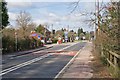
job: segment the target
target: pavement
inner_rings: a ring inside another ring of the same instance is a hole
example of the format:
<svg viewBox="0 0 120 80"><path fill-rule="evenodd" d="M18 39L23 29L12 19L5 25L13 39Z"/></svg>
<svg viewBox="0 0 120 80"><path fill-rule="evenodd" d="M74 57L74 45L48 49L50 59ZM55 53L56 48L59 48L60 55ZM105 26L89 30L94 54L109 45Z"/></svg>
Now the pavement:
<svg viewBox="0 0 120 80"><path fill-rule="evenodd" d="M52 44L50 45L45 45L42 47L30 50L23 51L17 52L12 53L3 55L2 56L6 58L19 56L27 54L38 51L51 48L52 47L54 47L52 46L56 44Z"/></svg>
<svg viewBox="0 0 120 80"><path fill-rule="evenodd" d="M92 43L91 42L87 42L87 45L81 49L78 53L78 55L77 53L75 57L73 57L73 58L63 69L63 71L62 69L56 77L57 78L83 78L87 79L92 78L93 74L93 71L90 65L91 63L91 61L93 57L92 52L91 54L92 48Z"/></svg>

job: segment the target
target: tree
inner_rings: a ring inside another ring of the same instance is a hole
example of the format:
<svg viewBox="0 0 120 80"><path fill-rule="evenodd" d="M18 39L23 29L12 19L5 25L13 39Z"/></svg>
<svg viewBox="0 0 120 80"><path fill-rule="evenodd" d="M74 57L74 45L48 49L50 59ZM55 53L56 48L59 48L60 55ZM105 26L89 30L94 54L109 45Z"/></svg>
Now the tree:
<svg viewBox="0 0 120 80"><path fill-rule="evenodd" d="M44 26L40 24L38 27L36 27L35 31L44 35L45 31L45 30Z"/></svg>
<svg viewBox="0 0 120 80"><path fill-rule="evenodd" d="M118 2L111 2L111 5L107 7L109 8L107 8L108 10L109 17L112 19L108 19L108 25L109 23L108 28L108 30L106 30L108 34L108 37L111 39L109 40L111 47L110 45L111 49L113 49L117 51L118 50L119 52L120 48L120 22L119 24L120 16L119 18L120 12L119 10L120 6L120 1Z"/></svg>
<svg viewBox="0 0 120 80"><path fill-rule="evenodd" d="M9 18L7 11L8 12L6 5L8 4L3 0L1 0L0 3L0 14L2 18L0 18L1 19L3 20L1 21L0 22L1 27L2 25L2 29L4 29L9 23L8 18L9 20Z"/></svg>
<svg viewBox="0 0 120 80"><path fill-rule="evenodd" d="M74 32L74 30L70 30L70 32Z"/></svg>
<svg viewBox="0 0 120 80"><path fill-rule="evenodd" d="M13 28L6 28L2 30L2 43L3 53L10 52L14 51L15 47L15 29Z"/></svg>
<svg viewBox="0 0 120 80"><path fill-rule="evenodd" d="M97 15L97 18L101 18L97 20L100 20L99 25L96 26L99 26L99 29L96 30L96 36L95 45L98 46L96 45L100 46L99 45L103 47L113 51L118 51L119 53L120 47L120 31L119 33L120 29L119 24L119 18L120 20L119 15L120 15L119 10L120 2L112 2L107 5L106 6L102 15L102 17L100 11L97 12L99 12L98 14L100 15ZM98 24L98 21L97 22Z"/></svg>
<svg viewBox="0 0 120 80"><path fill-rule="evenodd" d="M61 36L62 38L64 35L64 31L60 30L57 30L55 36L57 37Z"/></svg>
<svg viewBox="0 0 120 80"><path fill-rule="evenodd" d="M61 30L64 31L63 27Z"/></svg>
<svg viewBox="0 0 120 80"><path fill-rule="evenodd" d="M32 24L28 25L27 29L26 27L25 35L23 35L23 28L20 28L16 30L17 34L18 34L18 38L19 40L22 39L29 37L31 35L31 31L34 31L36 26L34 23L30 23Z"/></svg>
<svg viewBox="0 0 120 80"><path fill-rule="evenodd" d="M13 28L5 28L2 33L3 37L5 36L9 36L11 38L15 38L15 29Z"/></svg>
<svg viewBox="0 0 120 80"><path fill-rule="evenodd" d="M83 29L82 28L80 29L79 27L78 31L78 35L79 37L82 32L83 34Z"/></svg>
<svg viewBox="0 0 120 80"><path fill-rule="evenodd" d="M27 28L31 23L32 25L32 22L30 14L24 11L21 11L17 17L16 20L18 26L19 24L19 26L22 30L22 34L24 37L25 38L26 38L26 34L25 34L27 30Z"/></svg>
<svg viewBox="0 0 120 80"><path fill-rule="evenodd" d="M52 30L52 34L55 34L55 30Z"/></svg>

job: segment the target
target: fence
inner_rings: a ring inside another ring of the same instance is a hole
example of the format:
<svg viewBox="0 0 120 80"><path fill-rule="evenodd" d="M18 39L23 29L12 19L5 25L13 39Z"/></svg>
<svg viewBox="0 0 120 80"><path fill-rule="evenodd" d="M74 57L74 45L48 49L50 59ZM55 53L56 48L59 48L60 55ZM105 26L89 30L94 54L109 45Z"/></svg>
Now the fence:
<svg viewBox="0 0 120 80"><path fill-rule="evenodd" d="M107 63L107 66L109 70L114 77L120 78L120 55L117 54L117 53L110 51L107 49L102 49L101 56L103 56L105 59Z"/></svg>

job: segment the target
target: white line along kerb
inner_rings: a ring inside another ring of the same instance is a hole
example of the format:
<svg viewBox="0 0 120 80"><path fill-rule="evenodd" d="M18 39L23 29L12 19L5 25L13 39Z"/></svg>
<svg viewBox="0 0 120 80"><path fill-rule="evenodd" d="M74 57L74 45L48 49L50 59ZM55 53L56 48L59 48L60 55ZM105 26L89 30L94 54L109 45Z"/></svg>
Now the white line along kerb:
<svg viewBox="0 0 120 80"><path fill-rule="evenodd" d="M65 70L74 60L78 55L81 51L81 50L85 48L85 45L83 48L79 50L73 58L65 65L59 73L55 76L54 80L56 80L58 77L59 79L59 77Z"/></svg>
<svg viewBox="0 0 120 80"><path fill-rule="evenodd" d="M12 67L1 71L0 73L0 77L1 76L8 73L23 67L33 63L41 60L51 55L55 54L56 53L51 53L49 54L48 54L41 56L37 58L35 58L31 60L25 62ZM57 51L61 51L68 48L73 46L77 44L78 43L75 43L71 45Z"/></svg>

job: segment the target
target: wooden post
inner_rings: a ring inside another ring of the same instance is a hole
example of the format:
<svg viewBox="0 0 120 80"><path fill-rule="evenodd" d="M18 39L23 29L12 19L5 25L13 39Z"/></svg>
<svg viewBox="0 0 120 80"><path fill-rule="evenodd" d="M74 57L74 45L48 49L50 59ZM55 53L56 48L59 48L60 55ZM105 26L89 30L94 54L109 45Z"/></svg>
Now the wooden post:
<svg viewBox="0 0 120 80"><path fill-rule="evenodd" d="M115 74L118 78L120 72L119 69L119 67L117 61L117 57L114 56L114 60L115 70Z"/></svg>
<svg viewBox="0 0 120 80"><path fill-rule="evenodd" d="M112 61L112 54L108 53L110 54L110 59L109 59L111 63Z"/></svg>
<svg viewBox="0 0 120 80"><path fill-rule="evenodd" d="M105 54L102 44L101 46L101 56L104 57L105 56L106 58L106 52Z"/></svg>

